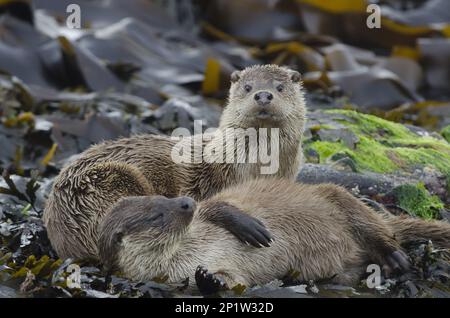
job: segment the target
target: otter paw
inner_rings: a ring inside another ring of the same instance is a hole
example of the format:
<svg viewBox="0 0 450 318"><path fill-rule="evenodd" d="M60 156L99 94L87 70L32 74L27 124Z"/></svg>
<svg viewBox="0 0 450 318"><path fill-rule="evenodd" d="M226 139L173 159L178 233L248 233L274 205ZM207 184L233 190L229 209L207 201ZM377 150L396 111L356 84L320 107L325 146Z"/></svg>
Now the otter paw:
<svg viewBox="0 0 450 318"><path fill-rule="evenodd" d="M404 272L408 272L411 268L411 264L408 255L404 252L400 250L397 250L392 253L386 257L387 264L383 266L386 276L389 276L391 272L398 273Z"/></svg>
<svg viewBox="0 0 450 318"><path fill-rule="evenodd" d="M223 279L219 275L208 273L208 270L202 266L198 266L196 270L195 277L196 284L199 290L202 295L211 295L219 292L220 291L228 290L229 289L227 285Z"/></svg>
<svg viewBox="0 0 450 318"><path fill-rule="evenodd" d="M243 213L235 216L235 221L229 229L230 232L237 237L240 241L258 248L265 247L270 247L270 243L272 243L273 239L271 235L263 223L259 220Z"/></svg>

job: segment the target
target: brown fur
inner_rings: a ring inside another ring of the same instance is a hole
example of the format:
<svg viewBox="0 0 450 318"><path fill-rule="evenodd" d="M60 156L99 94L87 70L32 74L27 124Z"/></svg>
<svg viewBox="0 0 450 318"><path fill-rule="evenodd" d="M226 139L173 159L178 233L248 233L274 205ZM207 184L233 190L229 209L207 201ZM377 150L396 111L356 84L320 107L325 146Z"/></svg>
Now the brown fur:
<svg viewBox="0 0 450 318"><path fill-rule="evenodd" d="M200 203L192 218L183 218L184 222L178 222L179 214L176 208L167 214L167 220L177 221L178 227L147 224L147 228L125 235L122 240L112 245L107 243L112 231L120 231L116 225L126 226L126 218L133 219L155 211L148 207L145 213L135 206L131 197L120 209L114 209L101 225L100 252L104 261L115 263L129 278L145 281L156 277L168 275L170 282L178 282L188 277L194 282L193 275L198 265L204 266L212 273L219 273L230 288L239 283L248 286L263 284L285 276L290 270L299 271L301 280L314 280L333 277L336 282L350 284L357 282L369 262L384 265L387 258L403 244L420 237L435 240L446 247L450 248L450 225L442 222L431 223L413 219L401 219L393 216L386 218L378 214L355 198L344 189L331 184L317 185L302 185L286 180L259 179L231 187ZM271 247L259 249L241 244L232 234L206 221L210 211L225 205L241 210L262 221L274 237ZM152 197L139 198L152 208ZM173 207L173 202L167 198L166 205Z"/></svg>
<svg viewBox="0 0 450 318"><path fill-rule="evenodd" d="M168 137L148 135L140 135L114 141L110 141L96 145L86 151L76 160L63 169L56 179L51 193L47 201L43 217L51 243L60 257L64 258L71 257L76 258L97 257L97 227L99 222L117 201L124 197L157 194L173 197L185 194L199 200L209 197L228 186L260 176L260 163L229 164L225 163L175 164L171 157L171 151L176 142ZM290 70L272 65L250 67L240 72L234 73L228 103L223 113L219 129L224 130L228 128L271 127L280 128L280 160L278 172L272 176L293 179L298 172L301 160L301 139L303 131L305 115L305 106L298 73ZM252 95L260 90L273 92L274 98L269 109L271 115L266 118L257 118L258 108ZM246 84L253 85L253 91L248 93L243 89ZM283 92L279 92L275 89L281 82L284 86ZM209 143L223 143L222 139L215 138Z"/></svg>

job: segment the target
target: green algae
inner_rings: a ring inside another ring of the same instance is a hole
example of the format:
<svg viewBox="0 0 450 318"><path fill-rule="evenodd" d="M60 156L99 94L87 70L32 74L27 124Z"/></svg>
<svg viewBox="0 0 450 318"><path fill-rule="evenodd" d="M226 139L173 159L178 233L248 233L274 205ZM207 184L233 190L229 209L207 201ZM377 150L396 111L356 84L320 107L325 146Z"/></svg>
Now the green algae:
<svg viewBox="0 0 450 318"><path fill-rule="evenodd" d="M449 125L445 127L440 131L442 132L440 132L443 137L448 141L446 142L450 142L450 125Z"/></svg>
<svg viewBox="0 0 450 318"><path fill-rule="evenodd" d="M398 206L412 214L420 217L426 219L432 219L436 217L438 211L444 208L444 205L440 199L436 196L429 193L422 182L416 185L408 184L398 186L393 190L393 194L397 201Z"/></svg>
<svg viewBox="0 0 450 318"><path fill-rule="evenodd" d="M370 171L380 173L392 173L397 171L410 172L418 168L427 166L436 169L445 176L450 176L450 144L444 140L439 139L432 136L421 136L410 130L406 126L385 120L372 115L363 114L348 110L329 110L323 112L330 115L330 122L315 126L313 133L320 129L328 129L334 122L338 125L343 125L357 136L359 140L353 148L340 141L335 142L318 140L315 138L305 141L305 150L312 149L318 153L320 163L325 163L336 154L343 154L351 158L359 171Z"/></svg>

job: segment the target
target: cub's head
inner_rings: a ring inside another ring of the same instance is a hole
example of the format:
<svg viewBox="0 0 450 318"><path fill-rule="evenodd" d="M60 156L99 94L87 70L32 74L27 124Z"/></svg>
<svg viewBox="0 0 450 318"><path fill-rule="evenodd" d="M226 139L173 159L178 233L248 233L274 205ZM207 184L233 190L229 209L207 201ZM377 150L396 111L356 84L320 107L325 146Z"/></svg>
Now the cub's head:
<svg viewBox="0 0 450 318"><path fill-rule="evenodd" d="M163 196L140 196L138 197L127 197L116 203L112 209L104 218L99 227L99 239L98 248L101 261L108 267L113 267L116 263L120 253L135 254L137 255L151 252L162 253L165 249L169 248L180 239L187 230L192 220L196 206L195 201L189 197L167 198Z"/></svg>
<svg viewBox="0 0 450 318"><path fill-rule="evenodd" d="M223 127L243 128L258 127L274 127L281 128L286 125L294 125L297 123L303 125L305 114L305 105L301 82L301 76L299 72L287 68L274 65L256 65L245 69L241 71L235 71L231 76L231 85L229 97L229 102L222 116L221 125Z"/></svg>

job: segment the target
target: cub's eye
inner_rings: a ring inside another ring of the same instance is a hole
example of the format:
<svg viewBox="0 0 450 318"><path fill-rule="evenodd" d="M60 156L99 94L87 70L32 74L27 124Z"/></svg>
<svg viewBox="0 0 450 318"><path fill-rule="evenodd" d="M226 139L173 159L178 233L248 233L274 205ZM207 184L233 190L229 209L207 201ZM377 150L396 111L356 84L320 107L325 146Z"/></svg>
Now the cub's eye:
<svg viewBox="0 0 450 318"><path fill-rule="evenodd" d="M244 88L246 92L250 92L252 90L252 86L248 85L245 85Z"/></svg>
<svg viewBox="0 0 450 318"><path fill-rule="evenodd" d="M124 237L123 232L118 232L117 234L116 232L115 240L117 244L118 244L122 243L123 237L123 235Z"/></svg>
<svg viewBox="0 0 450 318"><path fill-rule="evenodd" d="M276 88L278 92L282 92L284 89L284 85L283 84L279 84Z"/></svg>

